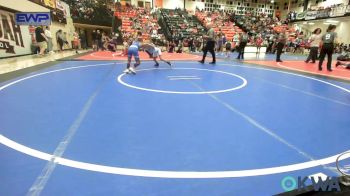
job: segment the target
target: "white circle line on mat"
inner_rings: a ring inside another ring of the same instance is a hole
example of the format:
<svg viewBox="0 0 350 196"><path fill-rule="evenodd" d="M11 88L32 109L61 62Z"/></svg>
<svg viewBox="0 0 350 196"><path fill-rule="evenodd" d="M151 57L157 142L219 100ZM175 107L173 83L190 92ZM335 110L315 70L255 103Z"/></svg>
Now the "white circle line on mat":
<svg viewBox="0 0 350 196"><path fill-rule="evenodd" d="M0 143L19 152L44 160L49 161L55 158L55 162L58 164L74 168L97 172L131 176L166 178L190 178L194 179L199 178L222 178L245 177L267 175L275 174L294 171L311 168L317 166L330 164L335 162L336 160L342 153L327 157L322 159L309 161L301 163L267 168L242 170L230 171L161 171L157 170L135 169L101 165L77 161L59 157L55 157L51 154L46 153L20 144L0 134ZM115 63L108 63L104 64L100 64L79 66L55 70L32 75L12 82L1 87L0 86L0 91L10 86L25 80L47 74L57 72L75 69L93 67L105 65L110 65ZM306 78L330 85L346 92L350 93L350 90L340 86L325 81L310 77L288 72L264 68L239 65L221 64L223 65L264 70L282 73ZM346 156L342 156L339 160L343 160L350 157L350 152Z"/></svg>
<svg viewBox="0 0 350 196"><path fill-rule="evenodd" d="M243 82L239 86L227 89L210 91L173 91L163 90L153 89L142 87L140 87L133 85L127 83L122 80L122 77L126 75L125 73L119 75L118 78L118 82L125 86L136 89L140 90L153 92L160 93L179 94L210 94L223 93L232 91L240 89L246 86L248 82L247 81L246 79L238 75L227 72L217 70L213 70L196 68L174 68L170 70L191 70L207 71L211 72L220 73L228 75L239 78ZM168 70L170 69L164 68L152 68L148 69L141 69L136 71L139 72L154 70Z"/></svg>

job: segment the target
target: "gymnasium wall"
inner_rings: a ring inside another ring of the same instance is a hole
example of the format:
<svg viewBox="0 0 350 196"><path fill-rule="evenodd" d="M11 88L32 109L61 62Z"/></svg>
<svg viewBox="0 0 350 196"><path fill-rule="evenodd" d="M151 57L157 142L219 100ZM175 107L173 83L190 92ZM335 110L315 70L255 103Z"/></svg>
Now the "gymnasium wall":
<svg viewBox="0 0 350 196"><path fill-rule="evenodd" d="M203 8L203 11L205 7L205 3L204 2L192 1L186 1L186 9L191 11L195 11L196 9L196 7L200 9L201 11Z"/></svg>
<svg viewBox="0 0 350 196"><path fill-rule="evenodd" d="M27 0L18 0L12 1L4 0L0 0L0 6L4 7L4 11L0 9L0 57L6 57L22 55L31 54L32 39L34 39L34 35L33 29L28 26L19 26L15 25L14 17L14 13L19 12L50 12L49 9L35 3L31 2ZM67 15L67 24L56 22L52 22L50 26L53 37L53 49L56 50L58 49L55 35L58 30L62 28L62 31L67 33L67 38L69 41L69 45L71 45L70 40L73 40L73 34L75 30L68 6L65 2L60 2L66 11Z"/></svg>
<svg viewBox="0 0 350 196"><path fill-rule="evenodd" d="M321 7L328 7L335 4L341 4L348 5L349 1L350 0L325 0L327 1L319 0L309 0L308 6L307 6L308 8ZM298 0L297 3L292 3L290 5L290 11L294 11L298 13L303 12L304 10L303 1ZM281 11L281 15L283 19L284 18L287 16L288 12L287 5L288 7L289 0L283 0L278 3ZM293 2L293 0L291 1Z"/></svg>
<svg viewBox="0 0 350 196"><path fill-rule="evenodd" d="M270 15L274 15L274 7L277 7L277 3L275 6L274 4L269 2L269 1L265 3L264 1L260 0L258 2L248 1L250 2L245 2L230 0L210 0L212 1L205 0L201 1L203 0L186 0L186 10L191 11L195 11L196 8L207 11L211 11L217 9L225 10L231 12L235 11L236 9L236 14L238 15L242 14L246 11L250 11L254 10L259 13L266 12ZM183 5L184 1L185 0L163 0L163 8L174 9L177 7L179 8L183 8L185 6Z"/></svg>
<svg viewBox="0 0 350 196"><path fill-rule="evenodd" d="M338 35L339 40L344 43L346 44L350 44L350 18L346 19L342 19L342 21L337 23L331 23L337 25L337 27L336 31ZM326 32L326 30L329 25L329 23L327 23L327 20L322 20L324 21L311 21L307 24L304 24L307 22L298 22L294 24L296 24L300 27L301 27L304 32L306 32L311 33L314 29L319 28L323 29L322 30L322 32ZM311 23L312 25L308 24Z"/></svg>
<svg viewBox="0 0 350 196"><path fill-rule="evenodd" d="M4 57L8 57L22 55L31 54L31 48L32 38L29 26L19 26L15 25L14 14L19 11L22 12L49 12L49 9L36 4L27 0L15 0L17 1L0 0L0 6L4 7L4 9L0 9L0 58Z"/></svg>
<svg viewBox="0 0 350 196"><path fill-rule="evenodd" d="M138 2L143 2L144 8L147 2L148 4L149 2L151 8L152 6L152 0L131 0L131 5L138 6ZM157 0L153 0L155 1Z"/></svg>
<svg viewBox="0 0 350 196"><path fill-rule="evenodd" d="M46 8L35 3L31 2L27 0L0 0L0 6L2 6L13 10L17 10L23 12L46 12L50 10Z"/></svg>
<svg viewBox="0 0 350 196"><path fill-rule="evenodd" d="M176 7L183 9L184 5L184 0L163 0L163 8L172 9L174 9ZM204 9L205 7L205 2L197 1L199 0L194 1L190 0L186 0L186 10L193 11L195 11L196 7L200 9Z"/></svg>
<svg viewBox="0 0 350 196"><path fill-rule="evenodd" d="M163 6L163 0L154 0L155 5L153 6L160 8Z"/></svg>
<svg viewBox="0 0 350 196"><path fill-rule="evenodd" d="M336 4L342 4L347 5L349 2L349 0L328 0L326 1L318 0L318 2L316 5L317 0L309 0L308 8L309 7L314 7L312 6L322 7L326 7Z"/></svg>
<svg viewBox="0 0 350 196"><path fill-rule="evenodd" d="M179 8L183 9L184 7L184 0L163 0L163 8L172 9ZM189 1L186 1L186 5L188 2Z"/></svg>

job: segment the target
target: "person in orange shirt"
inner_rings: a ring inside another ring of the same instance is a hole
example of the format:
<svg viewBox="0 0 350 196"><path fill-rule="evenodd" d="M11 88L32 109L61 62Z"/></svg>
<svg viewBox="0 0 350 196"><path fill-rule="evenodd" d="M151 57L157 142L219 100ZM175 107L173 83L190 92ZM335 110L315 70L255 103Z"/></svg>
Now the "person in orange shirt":
<svg viewBox="0 0 350 196"><path fill-rule="evenodd" d="M257 54L260 54L260 50L263 42L263 40L261 36L262 35L258 35L255 41L255 42L257 49Z"/></svg>

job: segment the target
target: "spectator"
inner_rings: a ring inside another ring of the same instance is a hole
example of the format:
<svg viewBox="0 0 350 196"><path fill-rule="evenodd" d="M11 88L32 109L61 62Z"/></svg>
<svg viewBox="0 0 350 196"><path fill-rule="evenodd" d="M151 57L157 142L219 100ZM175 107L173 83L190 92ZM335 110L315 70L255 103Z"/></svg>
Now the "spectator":
<svg viewBox="0 0 350 196"><path fill-rule="evenodd" d="M170 41L169 45L168 49L169 48L168 52L171 53L173 53L175 49L175 43L172 41Z"/></svg>
<svg viewBox="0 0 350 196"><path fill-rule="evenodd" d="M97 50L98 52L101 48L102 51L103 47L102 39L102 35L100 31L101 30L97 30L96 35L97 46Z"/></svg>
<svg viewBox="0 0 350 196"><path fill-rule="evenodd" d="M75 49L76 53L77 55L78 53L78 51L80 43L79 34L76 32L74 32L73 35L73 48Z"/></svg>
<svg viewBox="0 0 350 196"><path fill-rule="evenodd" d="M56 39L59 47L59 51L63 51L64 47L64 36L62 31L61 29L57 31L56 34Z"/></svg>
<svg viewBox="0 0 350 196"><path fill-rule="evenodd" d="M86 50L87 48L86 36L84 31L82 30L81 29L79 36L80 38L81 48Z"/></svg>
<svg viewBox="0 0 350 196"><path fill-rule="evenodd" d="M315 64L318 53L319 47L322 40L322 37L321 32L322 32L320 28L316 28L313 32L312 36L309 38L310 48L310 52L305 62L308 63L311 59L313 64L314 62Z"/></svg>
<svg viewBox="0 0 350 196"><path fill-rule="evenodd" d="M262 35L258 35L255 41L255 42L257 49L257 54L260 54L260 50L262 46L263 42L263 40L261 36Z"/></svg>
<svg viewBox="0 0 350 196"><path fill-rule="evenodd" d="M99 50L97 49L98 47L97 48L98 43L97 34L96 30L93 30L92 35L93 44L92 44L94 52L95 51Z"/></svg>
<svg viewBox="0 0 350 196"><path fill-rule="evenodd" d="M48 48L47 46L47 51L52 54L53 52L54 54L53 48L52 35L50 29L50 27L48 26L46 26L45 31L45 35L47 38L48 39L47 44Z"/></svg>
<svg viewBox="0 0 350 196"><path fill-rule="evenodd" d="M102 50L107 50L108 49L108 45L110 41L110 39L106 34L104 31L102 34L102 39L101 37L102 43L103 47L102 45Z"/></svg>
<svg viewBox="0 0 350 196"><path fill-rule="evenodd" d="M240 39L238 49L238 54L239 52L237 59L244 59L244 51L248 41L249 37L247 33L243 32L240 37Z"/></svg>
<svg viewBox="0 0 350 196"><path fill-rule="evenodd" d="M36 41L40 49L39 55L42 56L45 54L45 50L47 49L47 45L48 39L45 35L45 33L42 26L38 26L35 30Z"/></svg>
<svg viewBox="0 0 350 196"><path fill-rule="evenodd" d="M226 51L224 52L226 52L225 57L228 58L230 57L230 54L232 49L232 45L230 41L228 41L225 43L225 47Z"/></svg>

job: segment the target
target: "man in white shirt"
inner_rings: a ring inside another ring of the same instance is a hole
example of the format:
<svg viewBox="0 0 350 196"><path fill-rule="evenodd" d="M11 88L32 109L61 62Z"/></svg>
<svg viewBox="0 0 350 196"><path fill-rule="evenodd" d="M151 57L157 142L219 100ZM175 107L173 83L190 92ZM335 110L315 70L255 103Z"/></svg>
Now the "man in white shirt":
<svg viewBox="0 0 350 196"><path fill-rule="evenodd" d="M44 33L47 38L48 38L47 45L48 45L47 50L49 53L54 53L53 50L52 34L51 34L49 26L46 26Z"/></svg>

